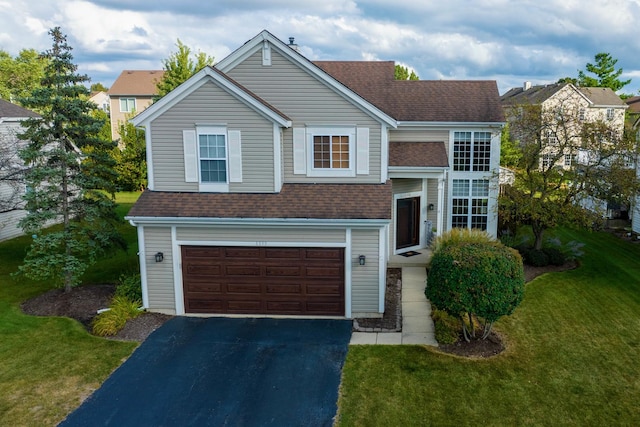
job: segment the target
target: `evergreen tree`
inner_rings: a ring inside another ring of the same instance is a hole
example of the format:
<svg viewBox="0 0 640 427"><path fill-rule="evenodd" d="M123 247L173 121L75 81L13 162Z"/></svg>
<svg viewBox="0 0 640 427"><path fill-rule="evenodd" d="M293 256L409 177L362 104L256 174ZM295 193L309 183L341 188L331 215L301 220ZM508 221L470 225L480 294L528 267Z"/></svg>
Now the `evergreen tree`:
<svg viewBox="0 0 640 427"><path fill-rule="evenodd" d="M619 90L630 83L631 79L622 81L619 78L623 72L622 68L616 70L615 66L618 61L607 53L599 53L595 55L595 64L587 63L585 71L579 71L578 78L578 84L583 87L608 87L617 92ZM590 76L585 73L593 73L595 77Z"/></svg>
<svg viewBox="0 0 640 427"><path fill-rule="evenodd" d="M147 184L146 144L144 131L136 128L133 124L128 121L119 125L120 142L120 146L113 149L113 156L116 160L116 164L115 169L118 175L117 182L118 190L125 191L139 191L144 190Z"/></svg>
<svg viewBox="0 0 640 427"><path fill-rule="evenodd" d="M198 52L195 56L195 61L191 57L192 50L178 39L177 42L178 51L171 54L167 59L163 60L163 67L165 71L161 80L157 83L158 95L156 101L174 89L203 68L208 65L213 65L215 59L202 52Z"/></svg>
<svg viewBox="0 0 640 427"><path fill-rule="evenodd" d="M109 154L114 144L98 137L103 122L90 113L97 107L87 99L88 89L82 84L90 79L86 75L76 74L77 67L72 61L71 48L57 26L48 32L53 41L52 48L41 55L49 60L40 86L21 102L24 106L40 112L41 116L23 121L26 130L18 136L27 142L27 147L20 151L20 156L29 168L26 174L26 182L29 189L25 197L27 216L19 223L25 232L34 237L19 272L32 279L53 281L67 291L79 284L84 271L109 249L125 245L116 228L120 221L116 213L113 199L115 175L113 158ZM53 222L62 222L61 226L45 229Z"/></svg>
<svg viewBox="0 0 640 427"><path fill-rule="evenodd" d="M408 67L396 64L395 67L395 79L398 80L419 80L419 78L415 72L413 70L409 71Z"/></svg>

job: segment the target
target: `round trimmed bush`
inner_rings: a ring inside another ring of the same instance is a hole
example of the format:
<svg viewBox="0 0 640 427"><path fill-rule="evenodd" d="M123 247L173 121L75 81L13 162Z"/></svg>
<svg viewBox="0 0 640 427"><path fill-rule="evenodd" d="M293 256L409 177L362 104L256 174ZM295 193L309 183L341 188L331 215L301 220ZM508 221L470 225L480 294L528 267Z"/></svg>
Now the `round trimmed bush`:
<svg viewBox="0 0 640 427"><path fill-rule="evenodd" d="M467 313L481 317L490 324L502 316L511 314L522 300L524 292L524 275L521 255L515 250L507 247L496 241L467 243L459 240L456 244L443 245L434 253L432 258L425 291L427 298L438 308L456 317L461 317Z"/></svg>
<svg viewBox="0 0 640 427"><path fill-rule="evenodd" d="M526 252L525 261L527 264L536 267L543 267L549 265L549 258L546 253L542 250L531 249Z"/></svg>

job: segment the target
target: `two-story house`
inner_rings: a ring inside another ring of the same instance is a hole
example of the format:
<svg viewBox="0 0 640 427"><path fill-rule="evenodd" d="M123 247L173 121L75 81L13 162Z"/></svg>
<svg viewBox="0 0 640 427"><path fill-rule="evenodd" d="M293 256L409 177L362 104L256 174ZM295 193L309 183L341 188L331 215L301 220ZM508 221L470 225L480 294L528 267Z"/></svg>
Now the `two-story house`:
<svg viewBox="0 0 640 427"><path fill-rule="evenodd" d="M21 147L25 146L26 142L18 139L17 135L24 131L21 121L30 118L39 116L36 113L7 101L0 99L0 241L23 235L22 229L18 225L19 221L27 214L23 209L23 202L22 197L26 190L26 186L20 173L24 165L18 154Z"/></svg>
<svg viewBox="0 0 640 427"><path fill-rule="evenodd" d="M120 137L119 132L119 126L128 120L136 113L142 111L152 104L154 96L157 95L157 84L164 74L164 70L124 70L114 82L107 92L110 104L109 108L112 139L117 141Z"/></svg>
<svg viewBox="0 0 640 427"><path fill-rule="evenodd" d="M312 62L265 30L214 66L205 68L131 120L145 130L148 165L148 187L126 217L138 230L144 306L150 310L181 314L290 315L352 317L381 316L384 311L386 265L392 255L425 250L433 228L438 234L453 227L481 228L495 236L500 138L504 118L495 81L395 81L393 62Z"/></svg>

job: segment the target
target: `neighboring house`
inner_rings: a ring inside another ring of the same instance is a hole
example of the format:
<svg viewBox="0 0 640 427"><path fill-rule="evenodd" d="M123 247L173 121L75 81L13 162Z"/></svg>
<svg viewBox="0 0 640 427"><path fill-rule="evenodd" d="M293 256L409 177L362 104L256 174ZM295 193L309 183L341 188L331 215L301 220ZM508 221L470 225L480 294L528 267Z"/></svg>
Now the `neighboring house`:
<svg viewBox="0 0 640 427"><path fill-rule="evenodd" d="M17 138L17 135L23 131L21 121L31 117L38 117L36 113L4 100L0 99L0 227L0 241L12 238L23 234L22 230L17 224L27 213L19 207L23 206L22 197L26 189L25 185L22 179L15 180L16 176L11 173L24 167L17 151L26 143Z"/></svg>
<svg viewBox="0 0 640 427"><path fill-rule="evenodd" d="M138 232L144 306L150 310L180 314L290 315L352 317L383 316L387 262L393 255L425 249L433 229L439 234L453 227L476 227L496 235L500 135L504 118L495 81L395 81L393 62L312 62L265 30L215 65L205 68L131 120L146 131L149 185L126 217Z"/></svg>
<svg viewBox="0 0 640 427"><path fill-rule="evenodd" d="M153 98L157 93L157 83L162 77L165 71L161 70L124 70L114 82L107 93L110 99L110 115L112 139L117 141L120 137L119 132L119 125L145 109L153 103Z"/></svg>
<svg viewBox="0 0 640 427"><path fill-rule="evenodd" d="M101 91L96 92L92 92L89 98L89 102L90 101L97 105L98 109L99 109L108 113L110 109L110 103L109 96L107 92Z"/></svg>
<svg viewBox="0 0 640 427"><path fill-rule="evenodd" d="M625 101L629 108L628 111L628 124L633 129L636 136L636 142L640 142L640 96L636 96L626 99ZM631 210L632 231L636 233L640 234L640 195L638 195L632 205ZM635 161L637 179L640 179L640 159L636 158Z"/></svg>

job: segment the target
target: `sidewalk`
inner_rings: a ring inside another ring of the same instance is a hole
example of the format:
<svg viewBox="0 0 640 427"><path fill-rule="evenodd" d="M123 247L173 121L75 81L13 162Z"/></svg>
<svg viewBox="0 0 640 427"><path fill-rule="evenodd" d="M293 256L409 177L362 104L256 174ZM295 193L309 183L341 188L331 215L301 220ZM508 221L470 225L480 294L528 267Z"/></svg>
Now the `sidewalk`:
<svg viewBox="0 0 640 427"><path fill-rule="evenodd" d="M402 332L356 332L352 333L350 345L363 345L374 344L397 345L405 344L438 346L435 339L434 326L430 316L431 306L424 294L426 279L426 267L402 267Z"/></svg>

